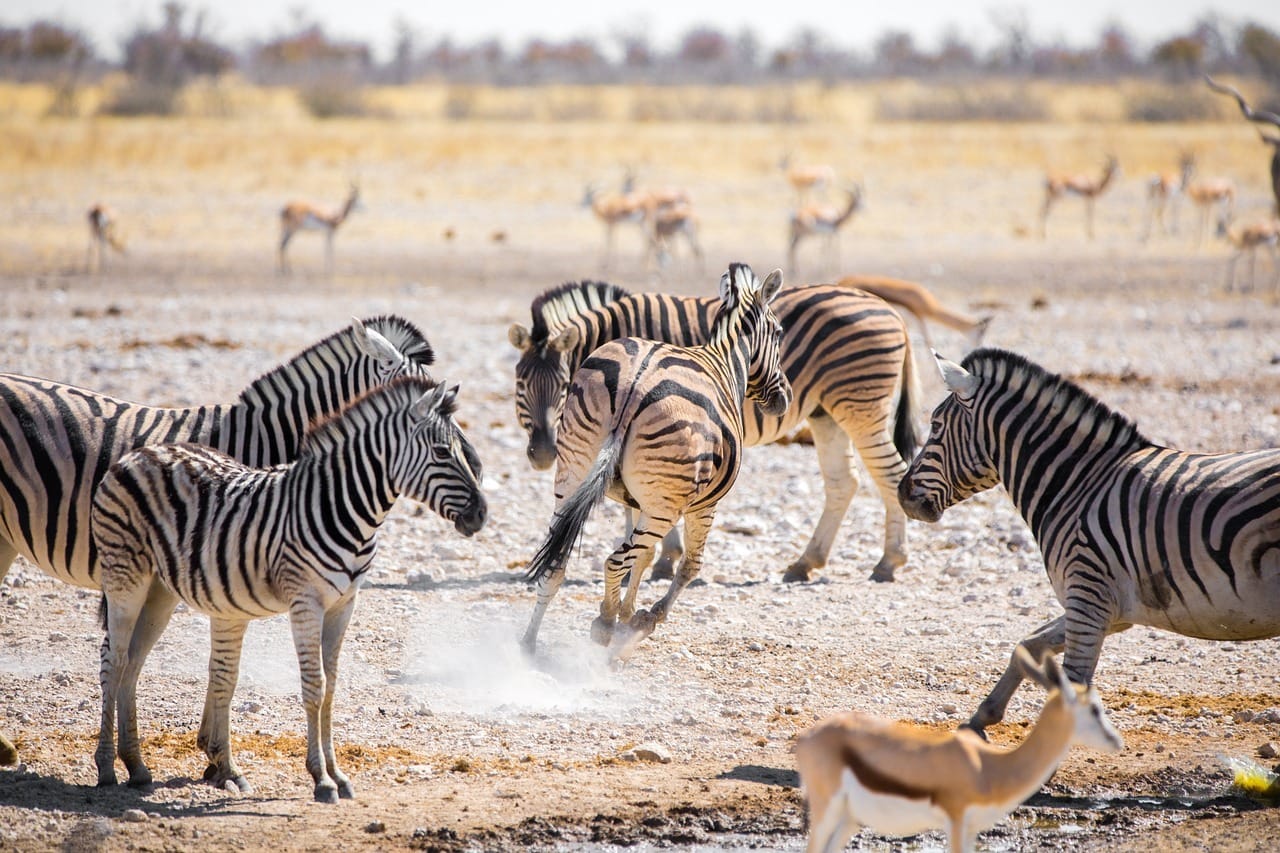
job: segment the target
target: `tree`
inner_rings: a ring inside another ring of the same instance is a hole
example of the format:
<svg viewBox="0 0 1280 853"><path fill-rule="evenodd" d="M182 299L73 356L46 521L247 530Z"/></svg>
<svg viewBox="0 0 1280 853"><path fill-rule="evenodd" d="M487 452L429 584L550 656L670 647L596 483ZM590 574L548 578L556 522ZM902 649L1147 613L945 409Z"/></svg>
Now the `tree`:
<svg viewBox="0 0 1280 853"><path fill-rule="evenodd" d="M1199 73L1204 61L1204 43L1192 36L1179 36L1167 40L1157 45L1152 52L1151 59L1153 63L1165 69L1176 79L1187 79Z"/></svg>
<svg viewBox="0 0 1280 853"><path fill-rule="evenodd" d="M1239 41L1239 52L1255 65L1259 74L1272 83L1280 83L1280 37L1270 30L1258 24L1250 23L1242 29Z"/></svg>

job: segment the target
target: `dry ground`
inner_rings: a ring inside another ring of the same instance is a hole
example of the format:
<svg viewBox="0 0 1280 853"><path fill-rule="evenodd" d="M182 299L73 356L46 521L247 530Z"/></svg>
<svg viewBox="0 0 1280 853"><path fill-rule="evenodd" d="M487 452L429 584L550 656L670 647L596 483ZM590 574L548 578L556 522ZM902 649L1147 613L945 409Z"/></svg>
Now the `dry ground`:
<svg viewBox="0 0 1280 853"><path fill-rule="evenodd" d="M98 709L96 595L62 586L20 560L0 587L0 726L17 740L25 765L0 772L0 849L358 848L675 846L801 848L804 818L788 747L796 730L850 706L945 728L961 722L996 680L1014 641L1059 612L1033 543L1003 494L990 493L910 531L911 562L893 586L866 581L881 546L882 506L869 488L857 497L819 583L785 587L778 579L816 522L821 493L813 450L796 444L748 453L741 488L723 505L700 584L624 669L607 669L585 635L600 593L599 564L620 520L610 507L592 524L531 665L514 647L533 597L517 578L551 514L550 477L527 469L510 398L514 356L505 335L536 293L563 280L604 275L625 286L709 293L726 262L743 259L761 270L780 264L787 194L774 165L787 147L830 160L868 184L869 206L844 237L838 269L819 269L816 245L795 282L854 271L923 280L949 305L996 316L988 339L1077 378L1159 440L1193 450L1239 449L1280 445L1280 305L1263 295L1223 295L1224 247L1183 235L1138 245L1144 170L1171 167L1181 144L1199 147L1203 169L1236 177L1247 212L1264 210L1265 152L1238 126L810 127L460 124L44 123L0 125L0 346L5 370L51 377L162 405L229 399L255 375L356 315L394 310L422 325L438 350L438 375L463 382L461 417L484 459L492 521L476 539L463 542L440 520L403 505L387 523L377 566L348 633L335 713L337 737L359 798L330 808L311 804L288 624L270 619L251 628L233 720L234 747L256 793L236 797L198 782L203 765L194 744L208 635L204 618L180 610L142 677L141 726L158 785L146 791L95 789L92 755ZM1218 755L1248 756L1280 735L1280 723L1235 721L1233 713L1280 708L1275 642L1207 644L1138 628L1108 641L1097 682L1128 747L1116 757L1074 751L1047 789L981 842L990 849L1272 849L1278 814L1232 794ZM612 270L600 269L600 229L576 203L587 180L614 180L628 161L650 182L688 184L703 216L707 270L681 259L663 282L640 270L636 235L623 233ZM319 241L298 238L292 279L273 275L274 213L290 194L337 202L349 177L359 177L367 203L339 236L335 274L321 275ZM1080 207L1066 201L1050 222L1051 241L1028 239L1042 165L1087 168L1114 149L1130 173L1098 207L1098 240L1084 241ZM120 209L131 252L98 278L83 274L83 209L97 197ZM994 738L1013 744L1034 717L1040 697L1024 689ZM642 742L670 751L670 764L626 762L621 755ZM927 409L939 398L938 382L922 370ZM963 341L935 329L937 343L958 355Z"/></svg>

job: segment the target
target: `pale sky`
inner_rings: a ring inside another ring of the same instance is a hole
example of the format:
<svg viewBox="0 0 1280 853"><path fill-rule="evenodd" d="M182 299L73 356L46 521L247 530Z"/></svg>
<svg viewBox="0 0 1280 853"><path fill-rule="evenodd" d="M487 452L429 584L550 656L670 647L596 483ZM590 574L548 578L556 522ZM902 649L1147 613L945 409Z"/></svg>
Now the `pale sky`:
<svg viewBox="0 0 1280 853"><path fill-rule="evenodd" d="M847 0L819 4L751 3L740 0L681 0L677 3L627 0L458 0L444 3L409 0L231 0L187 0L189 10L205 9L209 35L234 46L288 31L296 8L325 26L331 37L369 42L379 59L386 59L396 20L409 21L429 42L446 35L464 44L496 36L511 50L533 37L556 39L588 35L603 45L618 31L646 32L656 47L666 50L690 27L709 23L730 36L749 25L768 48L786 41L802 28L816 29L838 46L867 50L879 35L891 29L911 32L923 47L932 47L949 28L977 47L988 47L997 40L996 16L1024 13L1036 43L1061 41L1074 45L1093 44L1106 22L1123 23L1144 49L1160 39L1189 30L1193 23L1211 11L1232 24L1251 19L1280 33L1279 0L1055 0L1051 2L1018 2L1014 0L906 0L902 2ZM104 57L117 57L121 40L140 22L159 23L163 0L5 0L0 8L0 25L22 25L46 17L84 30Z"/></svg>

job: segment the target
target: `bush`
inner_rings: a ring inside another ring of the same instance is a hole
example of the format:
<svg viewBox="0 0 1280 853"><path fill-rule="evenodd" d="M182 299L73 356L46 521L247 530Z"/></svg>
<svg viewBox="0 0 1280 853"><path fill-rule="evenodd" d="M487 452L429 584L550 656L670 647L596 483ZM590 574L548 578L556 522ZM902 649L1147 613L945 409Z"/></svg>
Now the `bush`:
<svg viewBox="0 0 1280 853"><path fill-rule="evenodd" d="M980 121L1027 122L1042 121L1050 117L1047 106L1021 89L1003 92L986 90L971 91L964 89L955 88L907 98L881 97L877 104L876 114L879 119L889 121L925 121L948 122Z"/></svg>
<svg viewBox="0 0 1280 853"><path fill-rule="evenodd" d="M132 78L128 84L112 93L102 104L98 111L103 114L120 117L151 116L170 116L176 113L181 91L179 87Z"/></svg>
<svg viewBox="0 0 1280 853"><path fill-rule="evenodd" d="M313 117L321 119L349 117L368 117L376 115L376 111L370 107L361 86L349 82L339 81L326 81L299 87L298 96L304 106Z"/></svg>
<svg viewBox="0 0 1280 853"><path fill-rule="evenodd" d="M1130 121L1147 122L1181 122L1212 121L1219 117L1219 106L1212 96L1195 89L1172 88L1163 90L1138 93L1127 96L1125 114Z"/></svg>

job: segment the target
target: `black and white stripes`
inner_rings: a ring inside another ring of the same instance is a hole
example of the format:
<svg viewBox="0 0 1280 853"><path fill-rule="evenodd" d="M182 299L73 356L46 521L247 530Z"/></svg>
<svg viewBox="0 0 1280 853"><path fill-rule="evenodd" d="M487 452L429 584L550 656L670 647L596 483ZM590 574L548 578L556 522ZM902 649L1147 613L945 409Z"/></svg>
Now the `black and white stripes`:
<svg viewBox="0 0 1280 853"><path fill-rule="evenodd" d="M342 413L311 427L293 463L264 469L252 468L210 448L193 445L146 446L119 459L98 488L93 504L93 535L101 557L101 580L107 607L108 644L103 663L103 716L97 758L100 784L114 784L114 718L119 711L120 752L134 785L151 781L138 747L134 691L141 665L179 600L210 617L213 643L206 713L199 740L210 760L212 782L248 787L230 756L228 713L238 671L241 641L248 620L288 611L301 670L308 727L308 767L316 783L316 798L325 802L352 795L350 783L335 765L330 718L339 649L357 592L375 552L378 528L400 494L424 502L468 537L482 527L488 514L467 440L452 417L457 389L407 376L365 395Z"/></svg>
<svg viewBox="0 0 1280 853"><path fill-rule="evenodd" d="M1077 386L1010 352L983 348L970 354L961 365L940 361L950 395L936 408L929 439L899 487L903 506L912 517L934 522L948 506L1002 482L1040 545L1050 580L1066 612L1021 642L1034 657L1065 649L1065 667L1075 682L1090 684L1105 636L1138 623L1205 639L1248 640L1280 636L1280 450L1208 454L1185 452L1152 444L1132 423ZM1013 663L969 723L977 730L1000 720L1022 677Z"/></svg>

